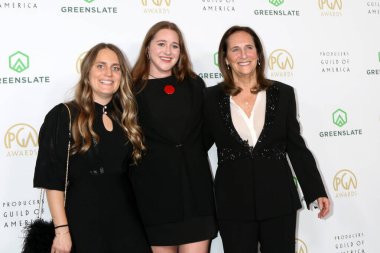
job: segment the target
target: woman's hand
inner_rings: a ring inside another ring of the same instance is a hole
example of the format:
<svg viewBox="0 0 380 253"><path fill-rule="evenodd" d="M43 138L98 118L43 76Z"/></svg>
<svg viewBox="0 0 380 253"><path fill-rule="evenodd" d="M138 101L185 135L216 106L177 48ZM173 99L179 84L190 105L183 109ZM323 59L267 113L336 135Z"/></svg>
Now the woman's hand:
<svg viewBox="0 0 380 253"><path fill-rule="evenodd" d="M330 202L328 198L324 197L321 197L317 199L318 205L320 212L318 214L318 218L323 218L329 213L330 209Z"/></svg>
<svg viewBox="0 0 380 253"><path fill-rule="evenodd" d="M64 192L56 190L46 190L47 198L51 214L54 222L55 227L55 237L52 244L51 253L70 253L72 245L71 236L70 236L68 223L64 206Z"/></svg>
<svg viewBox="0 0 380 253"><path fill-rule="evenodd" d="M66 227L67 228L57 229L56 230L56 235L53 241L52 247L51 249L51 253L70 253L71 251L72 243L70 234L68 228Z"/></svg>

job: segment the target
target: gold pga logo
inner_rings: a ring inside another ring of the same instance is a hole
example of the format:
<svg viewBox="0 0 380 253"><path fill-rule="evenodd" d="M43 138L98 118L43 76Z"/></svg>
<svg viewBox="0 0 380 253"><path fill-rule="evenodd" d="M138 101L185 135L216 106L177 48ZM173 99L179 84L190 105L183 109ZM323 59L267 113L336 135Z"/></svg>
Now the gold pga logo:
<svg viewBox="0 0 380 253"><path fill-rule="evenodd" d="M340 188L344 190L353 190L357 188L357 181L356 177L352 171L345 169L343 169L336 173L336 174L334 177L334 181L333 186L335 191L338 191Z"/></svg>
<svg viewBox="0 0 380 253"><path fill-rule="evenodd" d="M27 124L23 123L19 123L14 125L8 129L5 135L4 140L5 147L8 149L14 148L16 146L23 148L32 147L37 147L38 143L38 135L35 129L31 126Z"/></svg>
<svg viewBox="0 0 380 253"><path fill-rule="evenodd" d="M287 70L292 70L294 66L294 62L293 58L289 52L283 49L277 49L272 52L269 57L269 66L270 70L273 70L278 69L282 71Z"/></svg>
<svg viewBox="0 0 380 253"><path fill-rule="evenodd" d="M295 253L308 253L308 250L305 242L299 239L296 239L295 243L296 247Z"/></svg>
<svg viewBox="0 0 380 253"><path fill-rule="evenodd" d="M352 171L347 169L345 169L338 171L335 175L333 181L333 186L334 190L336 193L335 197L337 198L348 197L352 197L357 195L357 194L356 190L358 185L358 181L355 175Z"/></svg>
<svg viewBox="0 0 380 253"><path fill-rule="evenodd" d="M77 73L79 73L80 75L81 71L81 66L82 62L88 51L86 51L81 54L79 56L76 62L76 67Z"/></svg>
<svg viewBox="0 0 380 253"><path fill-rule="evenodd" d="M328 9L331 10L342 10L343 2L343 0L318 0L318 3L320 10Z"/></svg>
<svg viewBox="0 0 380 253"><path fill-rule="evenodd" d="M154 14L152 15L159 14L169 14L170 12L170 8L171 0L141 0L141 2L144 7L144 13L147 14Z"/></svg>
<svg viewBox="0 0 380 253"><path fill-rule="evenodd" d="M31 126L27 124L23 123L19 123L10 127L6 132L4 139L4 144L6 149L8 149L6 157L22 156L26 156L35 155L37 154L38 139L38 135L36 130Z"/></svg>
<svg viewBox="0 0 380 253"><path fill-rule="evenodd" d="M170 6L170 4L171 0L150 0L149 2L151 2L155 5L158 6L162 6L162 3L165 2L166 4L166 6ZM142 4L145 6L147 6L148 2L149 1L147 0L141 0Z"/></svg>

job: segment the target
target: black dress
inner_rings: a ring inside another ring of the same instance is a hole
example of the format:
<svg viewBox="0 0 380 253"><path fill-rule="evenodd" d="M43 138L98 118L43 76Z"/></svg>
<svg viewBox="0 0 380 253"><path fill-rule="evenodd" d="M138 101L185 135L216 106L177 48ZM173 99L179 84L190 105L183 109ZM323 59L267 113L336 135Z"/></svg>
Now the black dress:
<svg viewBox="0 0 380 253"><path fill-rule="evenodd" d="M199 78L187 78L183 83L178 83L174 75L166 78L150 79L143 91L136 94L139 111L139 122L144 132L147 150L141 162L136 168L131 169L131 180L150 245L161 246L177 245L215 238L217 233L216 226L211 173L201 136L202 112L202 99L205 86L203 81ZM168 89L167 85L174 87L174 94Z"/></svg>
<svg viewBox="0 0 380 253"><path fill-rule="evenodd" d="M70 157L69 174L69 181L66 204L66 212L73 245L72 252L90 253L106 253L113 252L118 253L127 252L146 253L150 252L141 224L136 212L135 202L127 176L127 170L131 157L132 148L119 125L113 120L113 131L106 131L102 121L103 110L107 110L109 115L113 112L111 103L105 108L99 104L95 104L96 112L93 129L100 137L100 141L92 146L89 151L84 154L77 154ZM59 104L48 113L41 128L39 136L39 149L34 178L34 187L64 191L65 182L67 145L68 141L68 113L66 108L63 104Z"/></svg>

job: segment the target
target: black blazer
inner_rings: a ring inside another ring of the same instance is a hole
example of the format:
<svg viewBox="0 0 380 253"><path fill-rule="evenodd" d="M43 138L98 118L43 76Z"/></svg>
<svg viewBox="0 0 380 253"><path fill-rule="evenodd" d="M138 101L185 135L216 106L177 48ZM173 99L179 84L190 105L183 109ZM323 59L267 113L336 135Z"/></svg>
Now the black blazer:
<svg viewBox="0 0 380 253"><path fill-rule="evenodd" d="M211 171L208 161L207 152L203 144L202 135L203 113L203 97L205 85L202 79L198 78L187 78L180 85L185 85L190 104L189 110L185 114L183 128L177 128L175 122L169 122L170 127L163 127L169 123L165 121L158 92L154 90L156 83L148 84L141 93L136 94L139 112L138 116L145 138L147 150L139 164L131 168L131 179L142 219L145 225L152 225L183 221L184 215L184 205L193 208L196 216L215 216L215 207ZM189 191L184 198L182 181L185 172L189 187ZM173 139L173 135L181 136L180 140ZM177 107L170 110L179 110ZM172 113L169 109L166 113Z"/></svg>
<svg viewBox="0 0 380 253"><path fill-rule="evenodd" d="M304 141L300 134L300 129L297 117L295 97L293 88L280 82L275 82L267 89L266 100L265 124L255 147L250 147L247 141L242 140L233 125L231 117L229 96L223 91L222 84L207 88L205 104L205 141L208 148L214 143L217 145L218 165L214 183L217 209L217 215L219 219L264 219L289 214L301 207L300 200L287 157L288 156L304 195L307 205L308 205L319 197L327 196L313 156L306 146Z"/></svg>

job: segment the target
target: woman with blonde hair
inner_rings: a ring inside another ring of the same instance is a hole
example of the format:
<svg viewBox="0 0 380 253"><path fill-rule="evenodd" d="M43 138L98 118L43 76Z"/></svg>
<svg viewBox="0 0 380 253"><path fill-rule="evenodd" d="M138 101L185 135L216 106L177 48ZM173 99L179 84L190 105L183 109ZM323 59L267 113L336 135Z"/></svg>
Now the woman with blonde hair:
<svg viewBox="0 0 380 253"><path fill-rule="evenodd" d="M81 76L76 88L74 100L66 104L68 108L63 104L56 105L46 116L39 135L39 151L35 169L34 186L46 189L48 203L55 227L55 236L51 252L57 253L76 252L89 252L93 253L118 252L148 253L150 250L137 214L132 191L128 182L128 165L138 161L144 148L141 131L136 121L136 106L134 97L131 91L131 85L130 74L122 51L113 44L100 43L89 50L81 64ZM65 197L67 150L69 138L72 144L70 151L69 164L67 179L68 185ZM71 119L71 139L69 135L69 123ZM72 119L70 118L68 107L70 111Z"/></svg>

